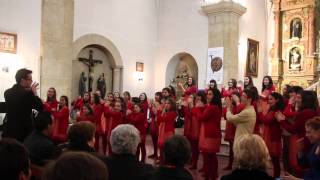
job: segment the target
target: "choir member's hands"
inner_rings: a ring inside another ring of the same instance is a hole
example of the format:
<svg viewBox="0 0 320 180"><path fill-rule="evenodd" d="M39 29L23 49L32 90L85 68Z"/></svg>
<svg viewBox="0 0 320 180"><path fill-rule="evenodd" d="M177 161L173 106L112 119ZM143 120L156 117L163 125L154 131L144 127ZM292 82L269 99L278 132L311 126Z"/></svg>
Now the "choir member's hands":
<svg viewBox="0 0 320 180"><path fill-rule="evenodd" d="M80 116L80 111L77 111L76 116L76 118L79 118Z"/></svg>
<svg viewBox="0 0 320 180"><path fill-rule="evenodd" d="M281 112L279 111L275 113L275 118L276 118L278 122L284 121L286 118L284 114Z"/></svg>
<svg viewBox="0 0 320 180"><path fill-rule="evenodd" d="M132 112L129 108L126 112L126 114L127 116L131 114Z"/></svg>
<svg viewBox="0 0 320 180"><path fill-rule="evenodd" d="M291 96L293 97L290 97L288 104L292 105L295 104L295 96Z"/></svg>
<svg viewBox="0 0 320 180"><path fill-rule="evenodd" d="M236 95L232 95L232 99L238 106L240 103L240 98Z"/></svg>
<svg viewBox="0 0 320 180"><path fill-rule="evenodd" d="M33 84L32 82L31 89L31 90L36 97L37 95L37 90L39 89L38 85L39 87L39 83L35 82Z"/></svg>
<svg viewBox="0 0 320 180"><path fill-rule="evenodd" d="M227 108L230 109L232 108L232 101L230 97L226 97L225 99L225 103Z"/></svg>
<svg viewBox="0 0 320 180"><path fill-rule="evenodd" d="M104 103L105 107L110 107L111 102L109 101L107 101Z"/></svg>
<svg viewBox="0 0 320 180"><path fill-rule="evenodd" d="M181 101L181 106L187 107L188 106L188 102L184 100Z"/></svg>
<svg viewBox="0 0 320 180"><path fill-rule="evenodd" d="M179 81L178 86L180 86L182 89L183 85L181 82L180 82Z"/></svg>

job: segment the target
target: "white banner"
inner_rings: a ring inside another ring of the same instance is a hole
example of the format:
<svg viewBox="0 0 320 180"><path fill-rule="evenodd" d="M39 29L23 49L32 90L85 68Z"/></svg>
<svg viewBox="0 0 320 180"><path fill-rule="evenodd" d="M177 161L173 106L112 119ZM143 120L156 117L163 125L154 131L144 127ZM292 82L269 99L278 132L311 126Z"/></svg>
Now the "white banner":
<svg viewBox="0 0 320 180"><path fill-rule="evenodd" d="M208 51L207 71L207 77L206 82L208 85L211 79L212 79L216 80L217 84L223 84L223 64L224 48L222 47L217 47L215 48L209 48Z"/></svg>

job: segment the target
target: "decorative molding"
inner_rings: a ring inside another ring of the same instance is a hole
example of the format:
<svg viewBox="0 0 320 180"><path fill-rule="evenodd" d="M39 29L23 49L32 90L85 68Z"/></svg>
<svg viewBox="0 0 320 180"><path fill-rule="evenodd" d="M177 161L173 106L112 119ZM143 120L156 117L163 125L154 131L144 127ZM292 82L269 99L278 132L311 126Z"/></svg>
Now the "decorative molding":
<svg viewBox="0 0 320 180"><path fill-rule="evenodd" d="M212 14L230 13L233 13L239 16L241 16L248 10L245 7L237 3L230 1L222 1L218 3L209 4L201 6L202 9L207 15Z"/></svg>

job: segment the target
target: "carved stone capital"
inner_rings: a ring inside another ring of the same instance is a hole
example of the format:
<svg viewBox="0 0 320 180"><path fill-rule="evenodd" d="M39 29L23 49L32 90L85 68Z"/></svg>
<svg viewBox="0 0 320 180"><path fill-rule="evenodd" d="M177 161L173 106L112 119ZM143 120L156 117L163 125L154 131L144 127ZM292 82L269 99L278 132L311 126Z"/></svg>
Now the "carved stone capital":
<svg viewBox="0 0 320 180"><path fill-rule="evenodd" d="M243 6L238 3L236 3L232 1L221 1L221 2L209 4L204 5L201 7L204 12L208 15L213 14L231 13L238 15L239 17L243 15L246 11L247 9Z"/></svg>

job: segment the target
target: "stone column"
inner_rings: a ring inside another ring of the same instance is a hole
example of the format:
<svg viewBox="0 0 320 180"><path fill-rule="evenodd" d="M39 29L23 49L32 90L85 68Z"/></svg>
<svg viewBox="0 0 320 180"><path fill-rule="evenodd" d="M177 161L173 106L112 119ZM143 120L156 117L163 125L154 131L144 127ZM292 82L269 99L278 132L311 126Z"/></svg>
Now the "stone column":
<svg viewBox="0 0 320 180"><path fill-rule="evenodd" d="M281 83L283 71L282 65L281 50L281 38L282 40L281 33L281 16L280 5L280 1L274 1L274 5L273 9L275 22L275 27L274 42L273 46L274 50L274 54L273 55L271 64L272 66L271 75L273 80L276 85L278 90L282 89L281 88Z"/></svg>
<svg viewBox="0 0 320 180"><path fill-rule="evenodd" d="M46 96L46 92L49 87L55 87L59 96L64 95L71 97L72 64L72 50L73 36L74 14L74 0L42 0L42 11L41 34L41 75L40 82L41 88L40 90L42 98Z"/></svg>
<svg viewBox="0 0 320 180"><path fill-rule="evenodd" d="M309 17L309 56L313 57L316 55L314 54L316 51L316 43L315 26L316 26L315 21L315 10L314 8L310 8Z"/></svg>
<svg viewBox="0 0 320 180"><path fill-rule="evenodd" d="M209 25L209 48L216 47L224 47L224 56L223 69L224 67L223 80L225 84L230 78L238 78L238 55L239 33L239 18L246 12L246 8L237 3L230 1L220 1L222 2L210 4L202 6L202 10L208 15Z"/></svg>
<svg viewBox="0 0 320 180"><path fill-rule="evenodd" d="M121 90L121 68L119 67L115 67L113 70L113 92L117 92L115 91L120 92Z"/></svg>

